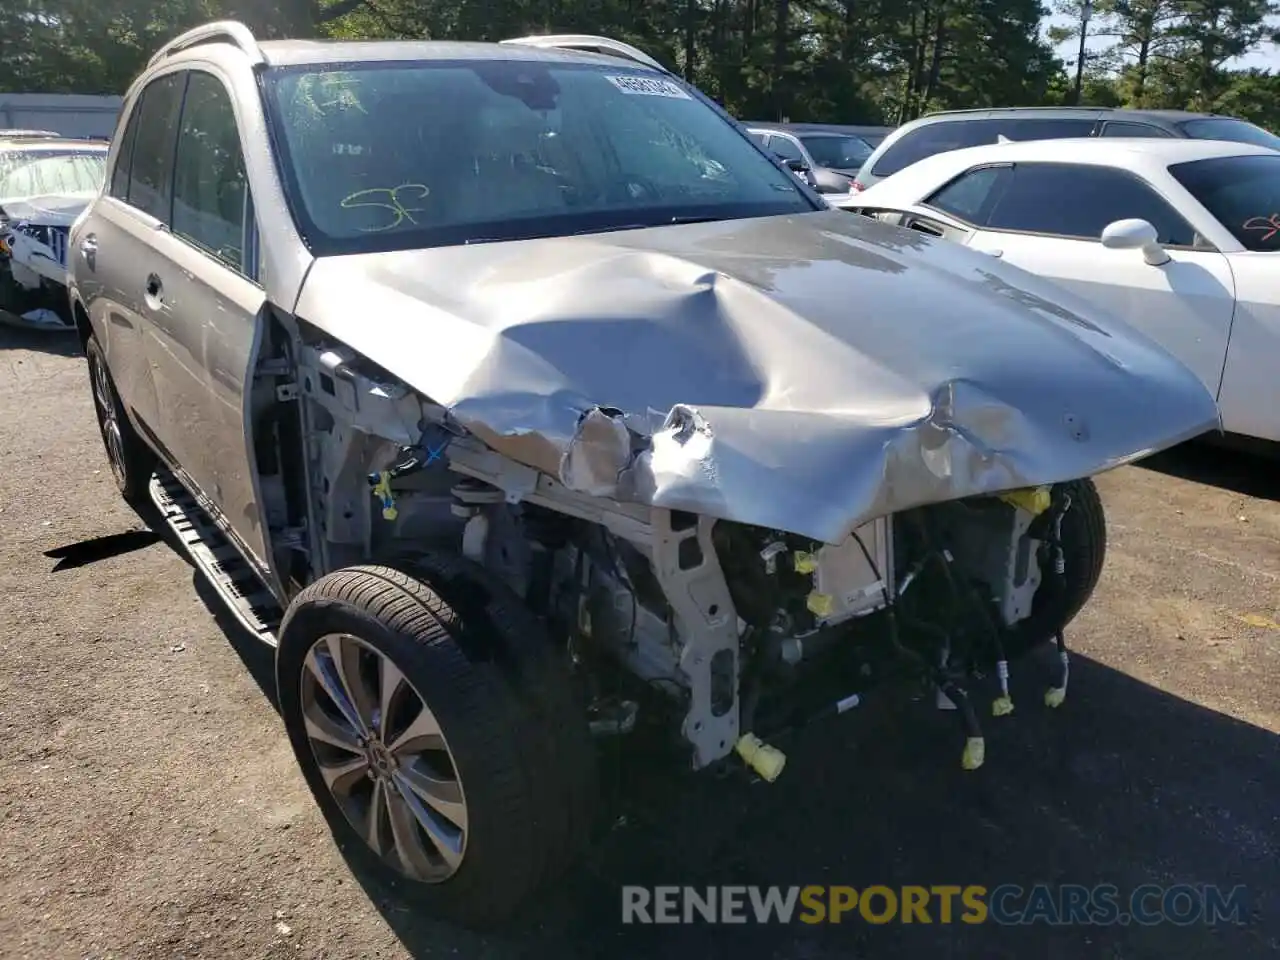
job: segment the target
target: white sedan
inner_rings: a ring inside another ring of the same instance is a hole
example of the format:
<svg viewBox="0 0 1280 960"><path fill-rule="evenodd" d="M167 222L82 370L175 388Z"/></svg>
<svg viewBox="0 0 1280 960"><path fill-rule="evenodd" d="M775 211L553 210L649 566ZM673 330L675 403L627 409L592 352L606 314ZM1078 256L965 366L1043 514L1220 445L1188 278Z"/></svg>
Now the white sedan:
<svg viewBox="0 0 1280 960"><path fill-rule="evenodd" d="M1128 321L1188 365L1217 396L1226 432L1280 442L1280 151L1232 142L1179 139L1083 139L1001 143L942 153L916 163L860 193L853 211L971 246L1054 281Z"/></svg>

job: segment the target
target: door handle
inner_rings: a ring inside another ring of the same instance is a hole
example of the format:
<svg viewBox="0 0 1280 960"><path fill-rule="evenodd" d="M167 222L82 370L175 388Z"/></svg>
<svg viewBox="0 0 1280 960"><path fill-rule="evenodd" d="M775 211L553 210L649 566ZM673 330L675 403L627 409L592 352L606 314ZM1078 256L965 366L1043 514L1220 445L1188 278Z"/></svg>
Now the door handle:
<svg viewBox="0 0 1280 960"><path fill-rule="evenodd" d="M980 252L996 258L1002 258L1004 250L998 249L974 248Z"/></svg>
<svg viewBox="0 0 1280 960"><path fill-rule="evenodd" d="M163 284L158 274L152 273L147 278L145 287L146 297L150 305L154 308L159 307L162 302Z"/></svg>
<svg viewBox="0 0 1280 960"><path fill-rule="evenodd" d="M88 267L91 271L96 270L96 254L98 247L96 235L90 233L82 241L80 245L80 251Z"/></svg>

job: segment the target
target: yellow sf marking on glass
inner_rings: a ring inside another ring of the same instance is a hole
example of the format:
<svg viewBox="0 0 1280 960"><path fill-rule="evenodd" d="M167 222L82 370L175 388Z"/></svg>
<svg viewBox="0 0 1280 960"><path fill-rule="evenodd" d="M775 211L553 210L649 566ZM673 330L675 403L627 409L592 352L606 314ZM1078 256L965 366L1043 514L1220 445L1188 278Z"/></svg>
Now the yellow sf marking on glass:
<svg viewBox="0 0 1280 960"><path fill-rule="evenodd" d="M353 108L367 115L357 96L359 85L356 77L329 74L324 76L323 85L331 87L332 95L326 102L316 104L322 113L332 108Z"/></svg>
<svg viewBox="0 0 1280 960"><path fill-rule="evenodd" d="M371 188L353 193L341 201L341 207L345 209L355 209L363 207L384 209L395 218L391 222L381 226L361 228L362 232L381 232L397 228L406 220L415 226L419 224L412 214L423 212L423 208L405 206L400 194L405 191L416 191L416 196L407 199L424 200L430 193L429 188L424 184L407 183L394 188ZM371 197L380 197L374 200L364 199Z"/></svg>

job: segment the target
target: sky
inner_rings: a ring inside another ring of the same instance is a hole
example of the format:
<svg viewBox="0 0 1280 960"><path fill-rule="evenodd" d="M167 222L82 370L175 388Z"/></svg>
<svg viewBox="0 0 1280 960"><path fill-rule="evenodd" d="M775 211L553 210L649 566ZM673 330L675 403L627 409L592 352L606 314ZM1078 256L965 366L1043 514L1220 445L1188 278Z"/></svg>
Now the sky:
<svg viewBox="0 0 1280 960"><path fill-rule="evenodd" d="M1228 64L1231 68L1240 69L1256 67L1280 72L1280 49L1271 44L1265 44L1253 52ZM1068 66L1068 72L1073 74L1078 47L1078 39L1073 39L1057 47L1057 54ZM1070 16L1052 15L1045 22L1044 26L1072 25L1074 19ZM1100 38L1096 41L1087 41L1087 50L1096 50L1107 46L1109 41Z"/></svg>

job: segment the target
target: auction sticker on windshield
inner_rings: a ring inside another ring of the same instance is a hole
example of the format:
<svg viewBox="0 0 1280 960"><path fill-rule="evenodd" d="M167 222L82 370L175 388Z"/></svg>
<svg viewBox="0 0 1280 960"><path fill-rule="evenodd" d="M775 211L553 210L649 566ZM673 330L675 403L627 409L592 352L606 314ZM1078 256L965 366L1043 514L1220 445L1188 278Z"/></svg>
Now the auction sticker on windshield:
<svg viewBox="0 0 1280 960"><path fill-rule="evenodd" d="M645 95L684 99L693 99L687 92L674 82L658 78L635 75L607 76L606 78L622 92L634 95Z"/></svg>

